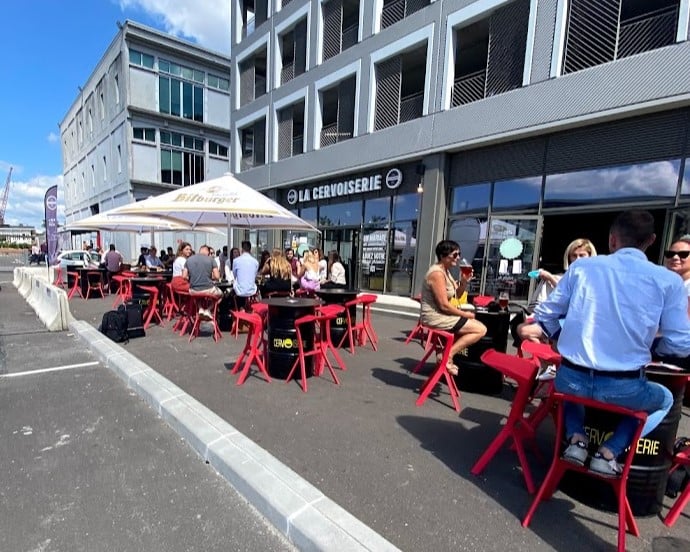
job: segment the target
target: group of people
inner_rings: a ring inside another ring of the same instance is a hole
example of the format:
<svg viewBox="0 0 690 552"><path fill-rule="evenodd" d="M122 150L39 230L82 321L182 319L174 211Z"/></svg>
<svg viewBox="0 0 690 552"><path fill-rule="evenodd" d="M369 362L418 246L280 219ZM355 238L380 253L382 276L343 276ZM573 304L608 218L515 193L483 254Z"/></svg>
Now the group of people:
<svg viewBox="0 0 690 552"><path fill-rule="evenodd" d="M578 239L569 244L564 257L564 273L555 275L541 269L538 276L542 290L534 305L534 313L518 327L519 338L552 343L563 359L555 375L554 387L557 391L647 412L648 416L642 431L643 437L655 429L669 411L673 403L671 392L660 384L646 380L644 368L653 357L689 357L690 350L690 235L679 238L664 253L664 266L655 265L646 258L645 251L656 239L653 216L647 211L634 210L621 213L614 221L609 232L609 255L598 255L590 240ZM477 342L486 334L486 326L475 319L475 312L452 305L451 299L464 292L472 275L462 276L457 282L450 273L451 268L457 266L461 253L459 245L452 240L443 240L436 247L437 262L426 273L421 294L421 321L426 325L453 332L456 336L451 355ZM568 461L587 466L590 471L614 477L620 475L622 469L616 458L631 444L637 420L624 418L590 458L588 437L584 427L584 408L567 402L564 406L564 419L567 445L562 456ZM458 368L449 360L448 371L457 373Z"/></svg>

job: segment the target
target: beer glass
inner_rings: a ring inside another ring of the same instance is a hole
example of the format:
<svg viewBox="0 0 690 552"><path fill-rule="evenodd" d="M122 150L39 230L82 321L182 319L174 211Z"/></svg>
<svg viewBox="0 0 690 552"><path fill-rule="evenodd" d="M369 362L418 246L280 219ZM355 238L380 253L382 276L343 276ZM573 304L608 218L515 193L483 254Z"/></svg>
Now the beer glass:
<svg viewBox="0 0 690 552"><path fill-rule="evenodd" d="M508 307L509 301L509 296L508 292L504 291L499 294L498 300L500 308L504 311L506 311Z"/></svg>
<svg viewBox="0 0 690 552"><path fill-rule="evenodd" d="M459 264L460 264L460 268L462 275L465 279L469 279L472 275L473 269L472 265L464 258L462 258Z"/></svg>

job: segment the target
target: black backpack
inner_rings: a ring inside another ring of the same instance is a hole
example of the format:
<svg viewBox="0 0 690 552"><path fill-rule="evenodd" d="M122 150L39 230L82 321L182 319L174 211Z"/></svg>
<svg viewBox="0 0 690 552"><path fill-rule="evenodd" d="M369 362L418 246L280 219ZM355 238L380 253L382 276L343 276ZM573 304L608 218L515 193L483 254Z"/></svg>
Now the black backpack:
<svg viewBox="0 0 690 552"><path fill-rule="evenodd" d="M100 327L100 331L109 338L117 343L128 342L128 331L127 333L128 321L127 314L122 304L117 311L113 310L104 313Z"/></svg>
<svg viewBox="0 0 690 552"><path fill-rule="evenodd" d="M666 494L668 497L674 498L690 484L690 466L679 465L673 472L670 473L667 481ZM674 455L682 451L686 453L690 453L690 438L686 437L681 437L676 440L674 447Z"/></svg>

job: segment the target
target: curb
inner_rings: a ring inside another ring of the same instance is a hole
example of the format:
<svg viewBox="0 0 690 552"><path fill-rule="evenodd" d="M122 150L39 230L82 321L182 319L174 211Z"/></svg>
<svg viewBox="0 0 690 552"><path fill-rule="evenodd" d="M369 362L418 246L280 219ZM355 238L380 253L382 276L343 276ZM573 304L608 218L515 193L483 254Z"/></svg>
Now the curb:
<svg viewBox="0 0 690 552"><path fill-rule="evenodd" d="M147 402L194 450L232 485L250 503L301 551L400 551L395 546L326 496L319 490L216 414L120 346L106 337L89 324L78 320L71 320L69 327L101 362L123 380Z"/></svg>

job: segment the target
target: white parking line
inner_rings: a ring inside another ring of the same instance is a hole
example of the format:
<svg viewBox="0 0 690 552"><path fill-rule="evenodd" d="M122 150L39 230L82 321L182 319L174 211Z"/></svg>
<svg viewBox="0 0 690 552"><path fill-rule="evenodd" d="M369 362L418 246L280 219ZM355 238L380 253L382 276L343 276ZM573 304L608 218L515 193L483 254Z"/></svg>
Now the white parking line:
<svg viewBox="0 0 690 552"><path fill-rule="evenodd" d="M38 374L42 373L60 371L78 368L98 365L100 363L97 361L83 363L67 365L36 370L5 374L1 374L0 378L7 378Z"/></svg>

